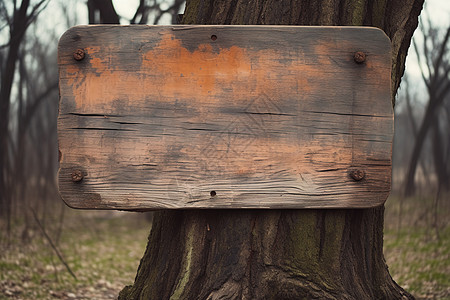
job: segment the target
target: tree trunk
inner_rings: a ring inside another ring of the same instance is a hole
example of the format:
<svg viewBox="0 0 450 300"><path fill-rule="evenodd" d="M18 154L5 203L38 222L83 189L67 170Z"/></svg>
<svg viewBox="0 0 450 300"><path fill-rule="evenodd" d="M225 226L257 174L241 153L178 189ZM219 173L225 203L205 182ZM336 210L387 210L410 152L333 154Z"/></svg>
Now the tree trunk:
<svg viewBox="0 0 450 300"><path fill-rule="evenodd" d="M88 10L88 14L89 24L119 24L119 17L115 10L113 5L112 0L88 0L87 2Z"/></svg>
<svg viewBox="0 0 450 300"><path fill-rule="evenodd" d="M404 191L404 196L412 196L415 192L415 176L417 167L421 154L423 146L425 143L428 131L436 117L436 108L430 95L430 101L428 105L420 128L416 137L413 149L407 171L406 175Z"/></svg>
<svg viewBox="0 0 450 300"><path fill-rule="evenodd" d="M118 299L223 299L297 299L400 299L404 296L412 298L394 283L389 275L382 254L383 240L382 227L373 225L383 223L383 207L371 210L222 210L198 211L167 211L156 214L148 246L140 265L134 286L125 288Z"/></svg>
<svg viewBox="0 0 450 300"><path fill-rule="evenodd" d="M445 134L441 133L439 119L435 118L432 125L432 143L433 159L435 171L438 181L438 189L443 189L444 191L448 191L450 187L449 182L450 184L450 177L447 171L447 166L445 158Z"/></svg>
<svg viewBox="0 0 450 300"><path fill-rule="evenodd" d="M118 299L404 299L412 299L410 295L401 289L390 277L383 256L383 224L384 206L371 209L308 210L202 210L162 211L155 213L152 229L146 251L141 261L134 285L124 288ZM264 24L319 25L372 25L383 29L392 40L392 91L393 99L403 74L406 55L413 32L417 26L418 16L422 8L423 0L391 1L272 1L223 1L187 1L183 22L189 24Z"/></svg>
<svg viewBox="0 0 450 300"><path fill-rule="evenodd" d="M18 59L20 46L25 34L29 21L30 16L26 15L30 4L30 0L23 0L19 9L15 10L11 19L10 30L10 38L8 48L8 53L6 59L5 64L1 70L0 101L0 217L7 217L8 235L10 231L11 203L12 188L7 183L10 179L11 174L8 170L10 162L9 161L8 143L9 135L9 124L10 100L16 65Z"/></svg>
<svg viewBox="0 0 450 300"><path fill-rule="evenodd" d="M428 132L434 125L438 118L438 111L441 107L447 95L450 90L450 82L447 82L446 86L442 88L433 83L433 87L428 89L429 95L429 101L421 126L417 135L413 150L411 156L410 162L408 166L404 191L404 196L410 196L414 194L415 190L415 176L417 167L424 144L425 144ZM436 173L440 170L436 169Z"/></svg>

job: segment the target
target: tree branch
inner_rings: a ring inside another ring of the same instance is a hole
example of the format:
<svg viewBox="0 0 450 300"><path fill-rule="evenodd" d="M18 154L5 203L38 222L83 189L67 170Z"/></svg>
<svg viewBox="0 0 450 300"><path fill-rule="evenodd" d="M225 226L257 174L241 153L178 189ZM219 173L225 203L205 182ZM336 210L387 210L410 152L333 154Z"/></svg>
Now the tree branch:
<svg viewBox="0 0 450 300"><path fill-rule="evenodd" d="M446 51L447 42L448 42L450 35L450 25L447 29L447 31L443 40L441 43L438 53L438 55L433 65L434 69L434 76L433 80L437 79L439 76L439 68L442 62L442 60ZM433 47L437 47L436 43L433 43Z"/></svg>
<svg viewBox="0 0 450 300"><path fill-rule="evenodd" d="M422 78L428 90L430 90L430 84L426 76L425 75L422 65L422 61L421 57L416 41L413 39L412 41L414 50L415 50L416 55ZM428 71L430 72L430 70L428 67Z"/></svg>
<svg viewBox="0 0 450 300"><path fill-rule="evenodd" d="M77 280L77 278L76 276L64 259L62 255L49 236L43 227L36 214L34 210L30 207L29 208L32 213L35 220L38 225L44 236L47 240L57 255L59 259L63 264L66 268L67 270L74 279Z"/></svg>

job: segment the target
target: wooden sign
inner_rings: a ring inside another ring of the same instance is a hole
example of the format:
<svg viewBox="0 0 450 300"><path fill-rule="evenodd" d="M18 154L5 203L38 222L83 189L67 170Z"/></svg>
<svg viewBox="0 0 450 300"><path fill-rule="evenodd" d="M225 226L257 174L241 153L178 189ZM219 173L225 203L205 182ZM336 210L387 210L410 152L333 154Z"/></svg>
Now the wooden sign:
<svg viewBox="0 0 450 300"><path fill-rule="evenodd" d="M379 29L362 27L238 26L78 26L67 31L59 41L58 57L61 97L58 130L60 153L59 187L62 198L70 207L103 209L144 210L170 208L355 208L371 207L383 204L390 192L393 125L390 85L391 60L389 39Z"/></svg>

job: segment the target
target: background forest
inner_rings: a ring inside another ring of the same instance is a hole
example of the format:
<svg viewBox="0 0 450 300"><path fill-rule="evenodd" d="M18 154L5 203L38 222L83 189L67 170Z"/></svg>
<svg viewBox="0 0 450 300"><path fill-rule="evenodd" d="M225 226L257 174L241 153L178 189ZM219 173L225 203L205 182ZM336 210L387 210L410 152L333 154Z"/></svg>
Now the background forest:
<svg viewBox="0 0 450 300"><path fill-rule="evenodd" d="M74 25L104 23L139 24L176 24L178 17L184 11L184 0L168 0L102 1L96 0L8 0L0 2L0 258L0 298L35 299L72 299L114 299L122 288L133 281L151 224L151 214L92 211L76 211L66 207L59 197L57 186L58 154L56 128L58 109L58 74L56 61L58 39L64 31ZM390 198L386 201L385 224L385 255L392 276L399 284L418 298L429 299L450 299L450 53L450 4L446 1L431 0L426 3L408 55L406 73L402 81L395 108L395 134L393 152L393 184Z"/></svg>

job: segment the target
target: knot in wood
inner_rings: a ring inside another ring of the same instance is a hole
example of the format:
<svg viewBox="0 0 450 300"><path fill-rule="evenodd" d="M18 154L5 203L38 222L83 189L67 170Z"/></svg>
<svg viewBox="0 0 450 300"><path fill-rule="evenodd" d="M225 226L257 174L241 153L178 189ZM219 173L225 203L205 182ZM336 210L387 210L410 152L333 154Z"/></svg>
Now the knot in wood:
<svg viewBox="0 0 450 300"><path fill-rule="evenodd" d="M77 49L73 54L73 56L75 60L80 61L84 59L85 55L85 53L83 49Z"/></svg>
<svg viewBox="0 0 450 300"><path fill-rule="evenodd" d="M80 170L74 170L71 175L72 181L75 182L80 182L83 178L84 177L82 171Z"/></svg>

